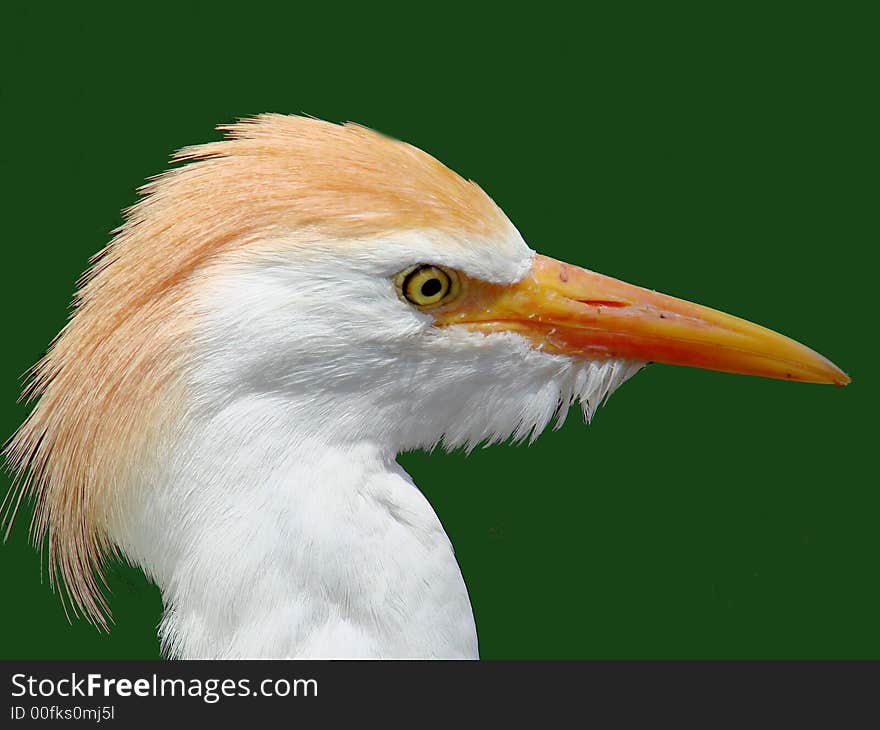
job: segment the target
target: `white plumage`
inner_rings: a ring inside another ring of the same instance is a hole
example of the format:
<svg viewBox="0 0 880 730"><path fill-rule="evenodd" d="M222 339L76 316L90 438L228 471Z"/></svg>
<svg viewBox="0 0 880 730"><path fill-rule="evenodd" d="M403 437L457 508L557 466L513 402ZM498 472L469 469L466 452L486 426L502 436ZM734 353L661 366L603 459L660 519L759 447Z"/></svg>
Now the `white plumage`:
<svg viewBox="0 0 880 730"><path fill-rule="evenodd" d="M161 626L163 646L170 657L477 657L477 638L467 592L448 540L429 503L395 461L398 452L436 446L472 448L479 443L535 437L577 397L589 415L603 397L638 369L638 363L585 361L538 352L513 333L484 334L435 328L432 317L400 301L387 281L413 261L429 260L502 283L513 282L530 264L532 253L521 241L502 250L491 245L439 249L434 241L409 234L404 240L311 246L308 256L217 262L217 276L198 303L200 319L187 388L196 404L150 481L159 487L131 492L136 502L119 510L124 519L112 531L117 544L161 586L169 609Z"/></svg>

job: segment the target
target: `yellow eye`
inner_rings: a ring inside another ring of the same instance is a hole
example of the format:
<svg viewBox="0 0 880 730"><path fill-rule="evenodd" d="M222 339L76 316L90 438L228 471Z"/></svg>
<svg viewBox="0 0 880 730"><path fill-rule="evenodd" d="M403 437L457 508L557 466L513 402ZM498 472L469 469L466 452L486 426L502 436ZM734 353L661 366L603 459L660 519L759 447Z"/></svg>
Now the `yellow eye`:
<svg viewBox="0 0 880 730"><path fill-rule="evenodd" d="M423 309L435 307L452 300L458 295L460 287L458 276L454 271L427 264L421 264L404 270L395 275L394 279L399 295L407 301Z"/></svg>

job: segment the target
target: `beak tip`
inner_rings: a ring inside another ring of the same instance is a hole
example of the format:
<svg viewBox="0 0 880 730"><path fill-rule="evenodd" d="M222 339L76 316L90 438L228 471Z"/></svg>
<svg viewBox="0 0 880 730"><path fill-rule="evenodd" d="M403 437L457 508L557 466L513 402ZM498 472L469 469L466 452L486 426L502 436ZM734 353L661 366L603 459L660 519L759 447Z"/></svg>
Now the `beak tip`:
<svg viewBox="0 0 880 730"><path fill-rule="evenodd" d="M821 382L834 385L839 387L843 387L850 384L851 380L850 376L834 364L823 357L825 368L825 378Z"/></svg>

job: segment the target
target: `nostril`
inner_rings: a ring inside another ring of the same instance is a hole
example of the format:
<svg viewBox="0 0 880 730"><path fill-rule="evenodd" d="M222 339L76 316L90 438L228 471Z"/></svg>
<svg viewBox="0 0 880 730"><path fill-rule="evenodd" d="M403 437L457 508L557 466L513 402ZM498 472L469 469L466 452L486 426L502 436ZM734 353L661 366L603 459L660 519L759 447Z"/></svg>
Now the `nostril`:
<svg viewBox="0 0 880 730"><path fill-rule="evenodd" d="M615 307L620 308L629 306L629 302L614 300L588 299L578 300L581 303L592 306L605 307Z"/></svg>

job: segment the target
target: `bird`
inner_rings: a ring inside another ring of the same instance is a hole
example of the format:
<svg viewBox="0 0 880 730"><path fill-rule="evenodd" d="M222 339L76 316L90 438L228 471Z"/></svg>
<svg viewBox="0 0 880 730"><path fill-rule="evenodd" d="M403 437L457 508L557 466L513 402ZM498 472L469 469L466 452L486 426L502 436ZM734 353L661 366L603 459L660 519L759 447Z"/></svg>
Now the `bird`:
<svg viewBox="0 0 880 730"><path fill-rule="evenodd" d="M846 385L850 378L832 362L798 342L745 320L541 255L533 250L487 193L419 148L356 124L271 112L221 125L222 139L176 151L168 170L148 181L78 285L70 319L29 374L22 396L33 407L3 451L15 478L2 506L7 535L23 500L34 502L31 539L48 549L49 576L68 611L107 631L112 621L104 577L110 560L121 558L140 568L161 590L164 612L158 630L162 654L169 659L312 658L479 658L477 631L466 585L449 539L428 500L395 459L400 452L532 441L578 402L587 421L615 389L651 362L814 383Z"/></svg>

